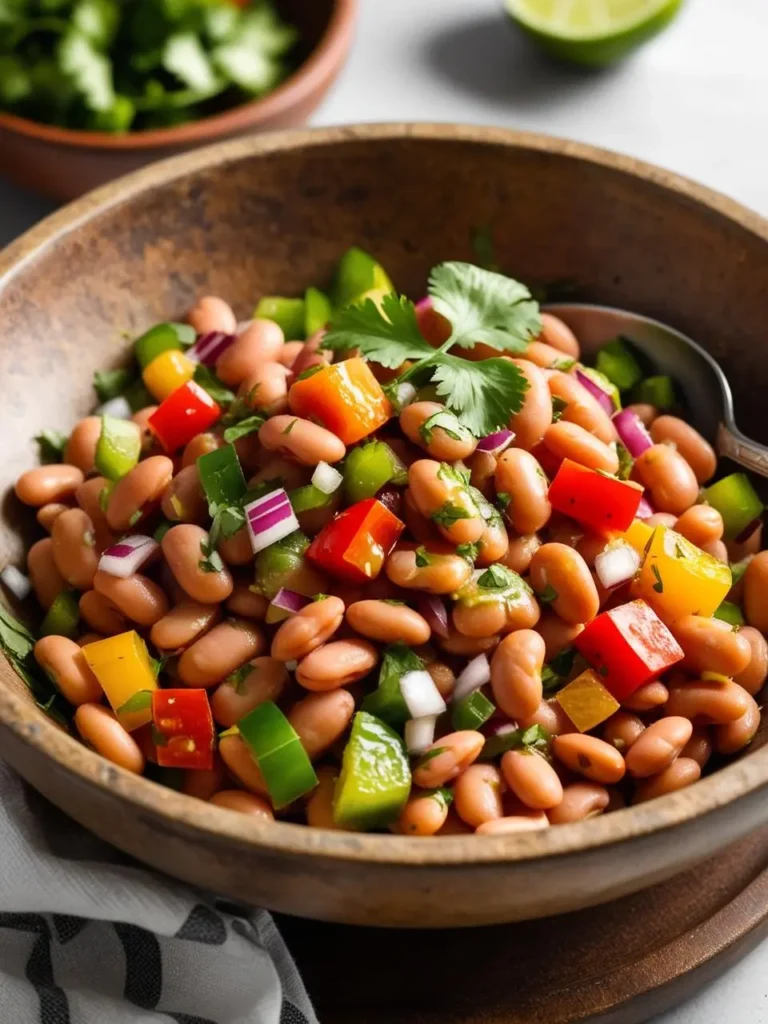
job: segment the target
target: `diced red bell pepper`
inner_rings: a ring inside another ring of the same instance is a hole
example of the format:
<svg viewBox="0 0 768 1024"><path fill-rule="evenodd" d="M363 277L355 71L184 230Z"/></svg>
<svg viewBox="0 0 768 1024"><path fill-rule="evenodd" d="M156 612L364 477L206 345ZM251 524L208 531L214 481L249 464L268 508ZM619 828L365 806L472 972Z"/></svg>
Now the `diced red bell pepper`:
<svg viewBox="0 0 768 1024"><path fill-rule="evenodd" d="M549 488L549 500L555 510L602 534L627 531L635 517L643 494L643 488L631 482L625 482L595 470L585 467L565 458Z"/></svg>
<svg viewBox="0 0 768 1024"><path fill-rule="evenodd" d="M152 711L157 758L159 766L187 769L211 770L213 766L213 753L215 734L213 720L206 689L183 688L179 689L159 689L153 692Z"/></svg>
<svg viewBox="0 0 768 1024"><path fill-rule="evenodd" d="M332 575L351 583L363 583L377 577L387 556L391 552L404 528L404 524L377 499L371 498L359 502L338 514L314 539L307 550L307 555L318 567Z"/></svg>
<svg viewBox="0 0 768 1024"><path fill-rule="evenodd" d="M589 623L573 642L575 647L597 672L607 690L621 703L641 686L656 679L684 657L684 653L669 630L648 604L641 600L636 600L602 613Z"/></svg>
<svg viewBox="0 0 768 1024"><path fill-rule="evenodd" d="M172 453L184 446L195 436L211 427L221 417L221 408L200 385L193 381L187 381L164 400L149 419L149 426L167 452Z"/></svg>
<svg viewBox="0 0 768 1024"><path fill-rule="evenodd" d="M358 356L324 367L305 379L294 382L289 391L289 402L292 412L303 418L314 418L348 445L358 442L383 426L394 412L390 403L367 363Z"/></svg>

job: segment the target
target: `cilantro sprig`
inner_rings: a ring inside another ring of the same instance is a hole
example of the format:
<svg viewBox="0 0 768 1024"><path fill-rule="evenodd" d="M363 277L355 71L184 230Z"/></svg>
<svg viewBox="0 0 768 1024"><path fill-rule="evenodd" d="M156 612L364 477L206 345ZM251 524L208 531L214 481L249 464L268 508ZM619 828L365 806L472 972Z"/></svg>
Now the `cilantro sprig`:
<svg viewBox="0 0 768 1024"><path fill-rule="evenodd" d="M528 383L512 361L496 357L478 361L467 360L449 351L455 347L470 349L480 342L502 353L521 353L541 329L538 306L523 284L499 274L466 263L452 262L437 265L430 274L428 290L435 309L452 324L451 336L436 350L420 334L413 302L390 293L377 305L371 300L344 308L334 318L322 344L335 352L356 348L367 359L392 370L411 360L413 364L388 387L393 391L406 380L417 386L433 383L437 394L471 433L479 437L507 426L511 416L520 410Z"/></svg>

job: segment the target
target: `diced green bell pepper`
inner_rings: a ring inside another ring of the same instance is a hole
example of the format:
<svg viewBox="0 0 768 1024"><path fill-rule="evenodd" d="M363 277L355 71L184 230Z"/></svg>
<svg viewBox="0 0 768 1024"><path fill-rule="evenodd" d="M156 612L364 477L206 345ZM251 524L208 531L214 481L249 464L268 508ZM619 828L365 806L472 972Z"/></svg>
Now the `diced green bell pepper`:
<svg viewBox="0 0 768 1024"><path fill-rule="evenodd" d="M256 761L262 774L275 810L283 808L314 788L318 780L311 763L298 735L278 706L269 700L259 705L238 722L239 733Z"/></svg>
<svg viewBox="0 0 768 1024"><path fill-rule="evenodd" d="M638 383L631 391L631 403L652 405L660 411L669 411L677 405L677 397L674 383L670 377L663 375L658 375L645 378Z"/></svg>
<svg viewBox="0 0 768 1024"><path fill-rule="evenodd" d="M288 495L294 513L298 514L320 508L327 507L331 502L333 495L327 494L320 490L314 485L310 483L290 491Z"/></svg>
<svg viewBox="0 0 768 1024"><path fill-rule="evenodd" d="M603 346L597 353L596 364L597 369L621 391L627 391L639 383L643 376L643 371L627 342L619 337Z"/></svg>
<svg viewBox="0 0 768 1024"><path fill-rule="evenodd" d="M351 450L346 457L343 468L344 486L350 502L355 503L375 496L382 487L389 483L404 485L407 481L407 470L395 453L384 441L372 441Z"/></svg>
<svg viewBox="0 0 768 1024"><path fill-rule="evenodd" d="M261 298L254 312L254 318L269 319L280 325L286 340L303 340L305 336L305 300L275 296L269 296Z"/></svg>
<svg viewBox="0 0 768 1024"><path fill-rule="evenodd" d="M490 719L496 709L495 705L478 689L453 705L452 716L452 724L455 730L477 730Z"/></svg>
<svg viewBox="0 0 768 1024"><path fill-rule="evenodd" d="M137 360L143 371L158 355L167 350L182 350L195 342L196 332L190 325L170 322L156 325L134 341L134 352Z"/></svg>
<svg viewBox="0 0 768 1024"><path fill-rule="evenodd" d="M257 554L255 562L255 589L271 600L283 585L291 590L291 577L300 571L305 564L304 553L309 546L309 539L300 531L295 531L288 536L264 549Z"/></svg>
<svg viewBox="0 0 768 1024"><path fill-rule="evenodd" d="M721 603L714 613L714 617L735 627L742 627L745 623L745 618L739 605L726 600Z"/></svg>
<svg viewBox="0 0 768 1024"><path fill-rule="evenodd" d="M411 771L402 740L387 724L364 711L355 714L349 739L343 753L342 768L334 791L333 814L335 823L343 828L366 830L385 828L397 818L410 793L411 785Z"/></svg>
<svg viewBox="0 0 768 1024"><path fill-rule="evenodd" d="M342 257L337 267L332 296L336 308L343 307L356 300L365 293L373 289L388 291L393 291L394 287L389 277L379 263L365 251L353 245Z"/></svg>
<svg viewBox="0 0 768 1024"><path fill-rule="evenodd" d="M389 645L384 651L379 676L378 688L364 699L362 706L363 710L380 718L392 726L400 727L412 716L401 693L400 680L407 672L424 670L424 663L412 650L402 643Z"/></svg>
<svg viewBox="0 0 768 1024"><path fill-rule="evenodd" d="M304 334L308 338L324 328L331 318L332 312L332 306L329 298L318 289L311 287L305 291L304 306Z"/></svg>
<svg viewBox="0 0 768 1024"><path fill-rule="evenodd" d="M247 487L243 471L236 450L232 444L226 444L197 458L197 468L201 483L210 507L219 507L239 503L246 493Z"/></svg>
<svg viewBox="0 0 768 1024"><path fill-rule="evenodd" d="M126 475L138 462L141 452L141 434L135 423L130 420L119 419L105 414L101 419L101 430L95 453L95 465L98 472L109 480L116 481Z"/></svg>
<svg viewBox="0 0 768 1024"><path fill-rule="evenodd" d="M58 635L73 638L80 618L78 596L74 590L64 590L56 597L45 616L40 629L40 636Z"/></svg>
<svg viewBox="0 0 768 1024"><path fill-rule="evenodd" d="M745 528L762 514L764 506L745 472L738 472L724 478L704 490L701 497L702 501L715 508L721 514L724 524L724 537L729 540L736 538Z"/></svg>

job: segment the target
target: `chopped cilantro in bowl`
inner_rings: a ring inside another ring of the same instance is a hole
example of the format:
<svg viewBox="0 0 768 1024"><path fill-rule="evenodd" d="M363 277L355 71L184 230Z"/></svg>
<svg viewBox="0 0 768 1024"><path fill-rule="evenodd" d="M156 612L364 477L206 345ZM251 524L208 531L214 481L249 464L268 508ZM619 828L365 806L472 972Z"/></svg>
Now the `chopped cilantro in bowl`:
<svg viewBox="0 0 768 1024"><path fill-rule="evenodd" d="M72 129L120 134L175 126L202 118L271 92L290 72L298 31L282 19L269 0L122 0L0 0L0 109L39 122Z"/></svg>

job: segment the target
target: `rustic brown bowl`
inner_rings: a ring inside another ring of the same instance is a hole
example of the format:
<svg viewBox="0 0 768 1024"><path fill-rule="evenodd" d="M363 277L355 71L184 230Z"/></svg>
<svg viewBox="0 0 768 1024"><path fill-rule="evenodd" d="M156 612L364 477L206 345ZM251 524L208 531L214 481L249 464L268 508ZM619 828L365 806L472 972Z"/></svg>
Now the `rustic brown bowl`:
<svg viewBox="0 0 768 1024"><path fill-rule="evenodd" d="M341 71L352 43L358 0L277 0L278 9L300 32L297 69L279 87L262 99L253 100L210 117L177 127L118 135L102 132L77 131L39 123L0 110L0 174L29 189L57 200L69 200L150 163L211 143L259 132L297 127L305 124Z"/></svg>
<svg viewBox="0 0 768 1024"><path fill-rule="evenodd" d="M307 284L325 281L342 250L355 242L377 254L401 290L419 297L429 268L446 257L471 259L470 233L481 224L495 227L499 263L527 281L570 280L580 297L648 313L682 329L717 354L730 374L742 427L765 435L762 384L768 377L764 319L768 294L768 224L748 210L691 182L630 159L555 139L482 128L403 125L335 128L238 141L156 165L92 194L49 218L0 255L0 370L4 399L0 419L0 479L3 491L36 460L31 437L44 427L66 430L92 406L91 373L119 362L125 341L159 319L179 318L198 294L211 291L228 297L242 318L261 294L302 291ZM698 862L768 821L768 752L764 728L749 754L682 792L593 820L514 837L421 839L315 830L284 823L265 825L180 795L115 767L60 731L35 707L20 681L4 662L0 666L0 753L41 792L92 831L157 868L221 893L294 914L344 922L404 926L470 925L520 920L588 906L652 885ZM18 560L37 531L31 514L8 495L0 541L0 558Z"/></svg>

